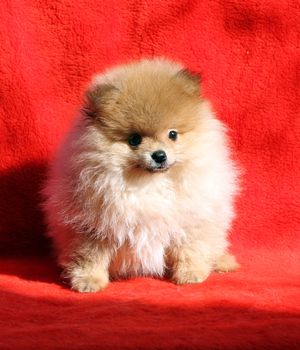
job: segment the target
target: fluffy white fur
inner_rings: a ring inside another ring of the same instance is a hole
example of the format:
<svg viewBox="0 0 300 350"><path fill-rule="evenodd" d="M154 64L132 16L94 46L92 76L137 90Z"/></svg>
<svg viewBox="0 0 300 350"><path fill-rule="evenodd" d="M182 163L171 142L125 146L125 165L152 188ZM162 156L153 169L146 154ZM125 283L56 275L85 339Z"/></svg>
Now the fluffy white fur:
<svg viewBox="0 0 300 350"><path fill-rule="evenodd" d="M182 136L182 144L172 148L165 144L169 159L183 165L178 170L152 173L141 170L137 172L131 171L130 162L139 161L126 142L111 142L103 130L81 112L74 125L61 146L50 168L49 177L43 192L46 198L44 206L49 228L49 234L53 240L59 263L63 267L72 287L80 291L95 291L105 287L109 279L125 276L146 275L156 275L161 276L168 270L172 278L178 283L202 282L213 269L230 270L238 266L233 257L223 261L228 247L227 233L234 215L233 201L236 190L236 169L230 158L225 126L216 118L208 102L201 99L195 111L201 122L199 128L195 128ZM116 68L94 78L89 90L104 84L113 84L121 91L132 71L152 71L156 74L174 75L182 69L181 65L160 59L147 60ZM149 159L149 154L156 146L154 141L144 153L146 163Z"/></svg>

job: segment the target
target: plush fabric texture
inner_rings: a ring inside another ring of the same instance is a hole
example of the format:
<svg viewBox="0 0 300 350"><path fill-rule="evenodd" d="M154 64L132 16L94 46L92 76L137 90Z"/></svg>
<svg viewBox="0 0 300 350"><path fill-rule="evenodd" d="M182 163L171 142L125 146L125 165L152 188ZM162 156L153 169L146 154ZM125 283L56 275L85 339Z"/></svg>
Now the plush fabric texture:
<svg viewBox="0 0 300 350"><path fill-rule="evenodd" d="M258 0L204 1L168 0L73 1L67 0L21 0L2 2L0 9L0 212L0 349L296 349L300 348L300 278L299 151L299 30L300 5L298 1ZM183 62L193 71L202 73L202 93L210 99L219 117L229 126L234 156L244 170L242 192L237 201L237 217L231 232L232 248L242 265L241 271L229 274L214 274L201 285L176 286L167 281L143 278L112 283L103 293L83 295L71 291L59 281L59 272L49 254L49 243L44 237L45 228L39 206L39 193L48 162L73 119L81 103L81 96L92 74L119 63L129 62L132 58L163 56Z"/></svg>

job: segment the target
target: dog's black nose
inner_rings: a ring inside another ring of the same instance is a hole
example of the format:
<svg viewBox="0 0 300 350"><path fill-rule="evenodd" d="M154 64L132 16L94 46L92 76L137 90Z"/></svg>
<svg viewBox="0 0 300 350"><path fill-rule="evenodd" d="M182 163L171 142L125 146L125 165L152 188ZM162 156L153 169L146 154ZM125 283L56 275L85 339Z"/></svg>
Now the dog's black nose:
<svg viewBox="0 0 300 350"><path fill-rule="evenodd" d="M166 161L167 157L166 153L162 150L158 150L154 152L153 152L151 156L153 160L157 163L161 164Z"/></svg>

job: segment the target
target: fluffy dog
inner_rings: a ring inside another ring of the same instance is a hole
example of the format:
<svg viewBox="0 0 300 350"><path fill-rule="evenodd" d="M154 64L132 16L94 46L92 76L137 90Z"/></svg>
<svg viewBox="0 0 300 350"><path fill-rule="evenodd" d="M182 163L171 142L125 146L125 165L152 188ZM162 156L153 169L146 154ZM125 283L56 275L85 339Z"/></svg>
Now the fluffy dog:
<svg viewBox="0 0 300 350"><path fill-rule="evenodd" d="M44 205L50 235L53 240L59 263L70 283L72 289L82 292L93 292L103 289L111 279L141 275L168 276L177 284L203 282L212 270L227 271L236 269L238 265L234 257L228 253L227 233L234 215L233 202L237 187L237 172L232 160L226 137L226 128L215 116L208 101L201 97L199 77L191 73L180 64L163 59L145 59L126 65L117 67L94 77L87 91L85 104L70 132L65 139L52 163L43 193L46 199Z"/></svg>

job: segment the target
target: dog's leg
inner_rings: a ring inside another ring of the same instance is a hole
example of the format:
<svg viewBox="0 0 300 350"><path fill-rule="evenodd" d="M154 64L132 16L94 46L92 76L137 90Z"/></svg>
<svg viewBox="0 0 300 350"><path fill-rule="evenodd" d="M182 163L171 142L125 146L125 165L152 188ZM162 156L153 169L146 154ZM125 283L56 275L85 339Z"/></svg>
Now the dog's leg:
<svg viewBox="0 0 300 350"><path fill-rule="evenodd" d="M64 267L64 275L69 281L72 289L81 292L96 292L105 288L109 282L109 273L108 271L113 250L109 249L103 242L96 241L85 241L78 245L71 254L71 259Z"/></svg>
<svg viewBox="0 0 300 350"><path fill-rule="evenodd" d="M204 254L201 254L201 249L199 249L200 242L194 242L190 241L177 248L172 249L170 261L172 261L170 268L171 272L171 277L174 282L178 284L195 283L199 283L204 281L209 275L212 269L212 266L208 255L206 249L202 249ZM197 250L196 245L198 248Z"/></svg>
<svg viewBox="0 0 300 350"><path fill-rule="evenodd" d="M219 271L224 270L233 270L237 264L232 255L224 255L228 244L226 237L226 232L220 227L210 222L202 222L196 229L195 227L186 229L186 240L180 245L169 248L166 255L167 265L170 267L171 277L174 282L179 284L192 283L199 283L204 281L214 269Z"/></svg>

